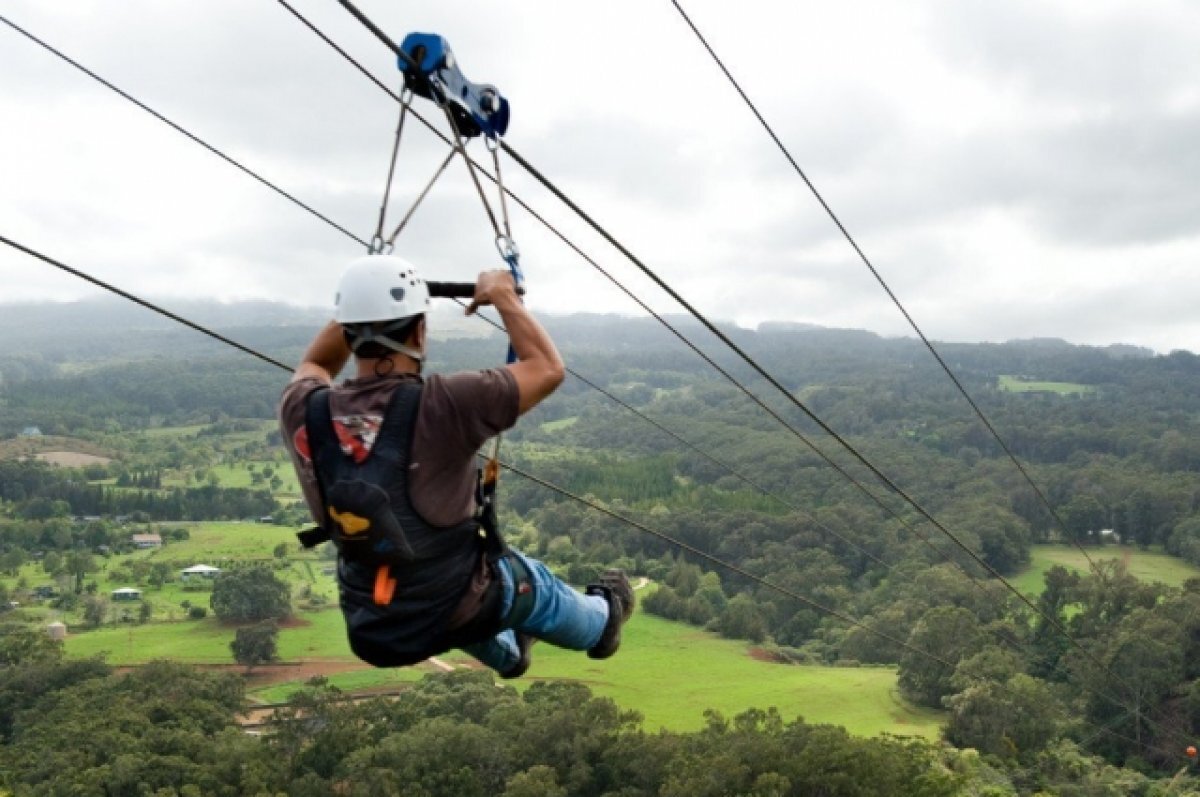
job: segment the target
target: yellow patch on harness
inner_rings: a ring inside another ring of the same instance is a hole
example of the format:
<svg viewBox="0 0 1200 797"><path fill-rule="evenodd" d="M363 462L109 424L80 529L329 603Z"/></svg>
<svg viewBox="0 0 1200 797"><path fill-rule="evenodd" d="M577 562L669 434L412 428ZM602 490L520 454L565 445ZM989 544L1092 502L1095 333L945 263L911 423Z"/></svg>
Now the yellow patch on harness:
<svg viewBox="0 0 1200 797"><path fill-rule="evenodd" d="M338 512L335 507L329 506L328 511L331 518L338 523L345 535L350 536L354 536L369 530L370 526L370 520L356 515L351 512Z"/></svg>

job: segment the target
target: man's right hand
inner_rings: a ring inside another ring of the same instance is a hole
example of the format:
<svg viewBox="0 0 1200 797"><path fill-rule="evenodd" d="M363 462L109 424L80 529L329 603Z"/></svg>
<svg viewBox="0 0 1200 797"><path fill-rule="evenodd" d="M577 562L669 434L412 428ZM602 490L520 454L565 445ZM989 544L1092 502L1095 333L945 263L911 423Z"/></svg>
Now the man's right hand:
<svg viewBox="0 0 1200 797"><path fill-rule="evenodd" d="M478 277L473 300L466 310L469 315L482 306L493 305L499 313L519 361L506 366L514 376L519 391L519 412L523 414L534 407L554 391L564 378L565 367L555 346L545 331L520 301L512 274L505 270L484 271Z"/></svg>
<svg viewBox="0 0 1200 797"><path fill-rule="evenodd" d="M472 301L466 309L466 315L473 314L478 308L517 298L516 286L515 281L510 271L504 270L483 271L478 276Z"/></svg>

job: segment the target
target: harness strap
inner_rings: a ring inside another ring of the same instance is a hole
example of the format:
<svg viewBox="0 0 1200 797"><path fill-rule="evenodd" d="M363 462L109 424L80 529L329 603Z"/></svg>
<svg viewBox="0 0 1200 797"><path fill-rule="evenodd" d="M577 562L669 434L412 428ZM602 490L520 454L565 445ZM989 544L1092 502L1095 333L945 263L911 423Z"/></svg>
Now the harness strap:
<svg viewBox="0 0 1200 797"><path fill-rule="evenodd" d="M329 423L329 412L328 387L318 387L306 399L305 425L310 437L309 444L311 457L313 450L312 430L318 427L322 422ZM320 525L300 531L296 535L303 546L309 549L333 539L322 518ZM322 513L327 505L325 489L318 474L316 481ZM314 460L314 470L316 465Z"/></svg>
<svg viewBox="0 0 1200 797"><path fill-rule="evenodd" d="M297 531L296 536L305 549L311 549L323 543L331 541L331 535L326 529L320 526L315 526L298 532Z"/></svg>

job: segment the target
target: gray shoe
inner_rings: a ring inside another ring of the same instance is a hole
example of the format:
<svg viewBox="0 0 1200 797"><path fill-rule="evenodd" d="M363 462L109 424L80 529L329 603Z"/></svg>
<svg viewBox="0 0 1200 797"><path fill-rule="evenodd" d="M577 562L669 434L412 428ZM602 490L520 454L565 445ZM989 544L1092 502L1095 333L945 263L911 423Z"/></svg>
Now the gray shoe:
<svg viewBox="0 0 1200 797"><path fill-rule="evenodd" d="M535 637L516 631L516 640L520 654L517 663L507 671L500 673L501 679L515 679L524 675L531 664L531 647L537 641Z"/></svg>
<svg viewBox="0 0 1200 797"><path fill-rule="evenodd" d="M614 592L621 602L623 621L627 622L632 615L636 602L636 597L633 589L623 570L613 568L605 571L599 580L601 585L607 587Z"/></svg>
<svg viewBox="0 0 1200 797"><path fill-rule="evenodd" d="M586 594L603 596L609 605L609 617L600 639L587 653L591 659L605 659L616 653L619 648L621 639L621 628L632 614L636 600L631 586L623 571L615 569L609 569L601 576L600 583L587 585Z"/></svg>

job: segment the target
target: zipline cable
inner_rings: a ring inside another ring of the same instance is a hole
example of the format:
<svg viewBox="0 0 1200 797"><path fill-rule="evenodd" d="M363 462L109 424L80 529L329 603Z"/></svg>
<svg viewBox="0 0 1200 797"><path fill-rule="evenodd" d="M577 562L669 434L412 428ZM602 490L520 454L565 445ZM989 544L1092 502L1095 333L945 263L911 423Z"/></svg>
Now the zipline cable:
<svg viewBox="0 0 1200 797"><path fill-rule="evenodd" d="M21 244L0 234L0 242L90 283L208 336L274 366L290 371L289 366L225 336L146 300Z"/></svg>
<svg viewBox="0 0 1200 797"><path fill-rule="evenodd" d="M886 486L892 490L981 567L1002 583L1005 588L1061 634L1076 649L1133 693L1131 685L1103 664L1094 653L1071 635L1058 620L1047 614L920 504L810 409L696 308L668 284L545 176L505 142L501 141L500 147L533 178L554 195L631 262L765 380L837 442ZM337 0L340 4L366 25L386 45L398 56L403 52L358 10L350 0Z"/></svg>
<svg viewBox="0 0 1200 797"><path fill-rule="evenodd" d="M582 257L703 359L805 443L810 448L912 532L940 558L945 558L946 554L932 544L926 537L818 449L784 419L772 410L660 315L654 311L518 196L505 187L504 192L570 248ZM348 237L370 249L374 241L368 243L257 173L236 161L211 144L154 110L144 103L42 40L0 15L0 20L56 56L216 155ZM284 0L278 0L287 10L355 66L429 129L443 138L446 143L453 143L417 112L405 105L403 96L394 92L372 75L339 46L325 35ZM453 150L386 243L393 242L453 155ZM394 145L381 213L385 211L391 183L390 175L395 163L395 149ZM479 166L479 171L495 183L495 178ZM831 534L854 544L831 529L826 528ZM872 554L860 548L865 555L879 562ZM739 478L753 485L745 476L735 473ZM402 122L398 125L396 141L403 126Z"/></svg>
<svg viewBox="0 0 1200 797"><path fill-rule="evenodd" d="M669 0L791 166L804 183L863 263L871 273L972 409L978 418L1018 470L1050 515L1085 558L1093 572L1101 576L1096 564L1079 542L1067 532L1066 525L1047 497L974 399L914 319L808 176L683 8L678 0Z"/></svg>
<svg viewBox="0 0 1200 797"><path fill-rule="evenodd" d="M842 612L819 603L664 533L614 511L510 464L501 462L501 466L519 476L621 522L665 541L683 550L834 618L953 670L955 665L943 658L875 628ZM0 242L15 249L184 325L288 373L293 372L292 367L168 310L6 237L0 234ZM1124 703L1102 692L1091 690L1097 695L1122 708L1129 709ZM1147 750L1155 750L1143 743Z"/></svg>
<svg viewBox="0 0 1200 797"><path fill-rule="evenodd" d="M532 482L621 522L665 541L694 555L831 616L952 669L954 665L942 657L919 649L903 640L873 628L838 610L827 607L802 595L754 574L691 545L625 516L549 481L536 476L516 466L501 461L501 467ZM294 368L224 336L124 290L89 275L0 234L0 242L80 278L226 344L289 373L294 373Z"/></svg>
<svg viewBox="0 0 1200 797"><path fill-rule="evenodd" d="M716 465L765 496L801 515L814 524L822 531L845 543L869 559L890 571L893 565L884 561L854 541L826 525L809 512L759 484L730 465L722 461L674 431L644 413L570 367L566 365L565 372L656 429L672 438L690 450ZM495 321L477 313L476 317L503 332L503 326ZM460 301L456 300L460 306L466 306Z"/></svg>
<svg viewBox="0 0 1200 797"><path fill-rule="evenodd" d="M329 224L361 244L368 245L367 243L345 229L329 220L329 219L293 197L275 186L235 161L188 132L177 125L151 109L147 106L133 98L125 92L117 88L111 84L80 65L78 63L67 57L57 50L51 47L35 37L34 37L2 16L0 16L0 21L3 21L11 27L45 48L65 61L79 69L95 79L107 87L129 100L133 102L162 121L168 124L172 127L203 146L238 168L253 177L258 181L266 185L295 203L299 206L308 211L313 215ZM519 163L525 167L527 171L531 171L537 179L545 185L578 214L594 228L600 231L602 235L612 243L645 272L649 273L650 275L658 284L678 301L695 316L720 339L721 339L745 360L746 360L762 374L766 375L757 364L747 358L748 357L725 336L713 327L708 320L699 315L694 309L671 289L663 283L639 261L626 249L617 242L605 231L601 228L588 216L555 187L543 176L535 170L517 154L505 145L502 145L511 156L515 156L514 158ZM1074 644L1078 645L1078 643L1057 624L1052 619L1042 615L1051 625L1055 626L1058 631L1066 636L1066 638ZM545 220L535 213L523 202L517 197L509 191L508 194L524 208L545 224L546 224ZM843 446L853 454L861 458L861 455L858 455L856 450L855 450L834 433L833 436L841 442ZM928 518L929 518L928 514L923 512L920 507L916 505L912 500L907 498L903 492L893 487L898 492L908 500L910 504L912 504ZM822 458L823 458L845 475L847 475L842 469L822 454ZM1004 578L994 571L991 571L1011 590L1013 589ZM1037 612L1037 609L1031 603L1018 593L1015 593L1028 605ZM960 544L967 552L970 555L978 561L982 561L970 551L970 549L965 547ZM783 388L768 375L767 376L768 381L773 383L778 388L782 389ZM897 515L896 517L911 530L916 531L913 527L908 525L904 520ZM824 423L810 414L810 416L820 425L824 428ZM231 341L227 341L232 345L238 348L242 348L241 345ZM199 331L203 331L207 334L211 334L206 330L199 326L196 327ZM747 394L754 398L761 406L761 401L760 401L750 393L747 390ZM807 413L809 411L802 404L798 406ZM425 119L420 119L427 127L431 127ZM855 484L859 484L860 488L862 487L856 480L848 476ZM491 175L487 175L486 171L482 172L495 182ZM381 84L381 87L390 94L391 92ZM556 234L565 241L566 239L554 230ZM319 34L327 41L330 41L323 34ZM967 574L974 582L974 578L968 572ZM573 249L580 251L572 244L570 244ZM885 509L889 509L894 514L896 514L885 505L883 505ZM938 549L934 548L940 555L943 555ZM342 51L334 45L333 46L344 54L344 51ZM711 363L711 360L705 356L705 359ZM280 0L281 3L287 7L286 3ZM595 265L593 260L592 262L590 258L587 259ZM956 539L952 535L949 535L952 539ZM735 384L741 384L733 380ZM873 494L867 493L874 498ZM673 329L668 324L667 327ZM218 339L222 339L214 334ZM4 242L8 243L7 238ZM874 500L879 501L876 497ZM191 323L187 324L191 327ZM745 391L745 387L741 388ZM884 483L888 483L886 479ZM331 46L334 43L330 42ZM1117 703L1123 706L1124 704ZM986 564L983 565L987 568ZM961 565L957 565L961 568ZM420 116L414 113L415 115ZM290 7L288 7L291 11ZM765 405L763 405L765 409Z"/></svg>
<svg viewBox="0 0 1200 797"><path fill-rule="evenodd" d="M621 253L758 374L848 452L880 481L908 504L976 563L995 578L1032 611L1054 627L1075 647L1098 664L1098 660L1055 619L1045 613L997 570L949 529L800 400L704 315L587 213L551 181L505 142L501 141L500 147L530 175ZM367 26L398 55L402 51L372 25ZM338 0L339 4L361 19L366 17L348 0Z"/></svg>
<svg viewBox="0 0 1200 797"><path fill-rule="evenodd" d="M962 565L933 544L929 538L813 443L802 433L709 356L658 313L651 308L512 191L503 189L509 197L653 317L710 366L729 381L855 487L916 537L939 558L950 562L978 585L977 579ZM401 102L402 98L376 77L344 49L284 0L277 0L292 15L395 101ZM552 191L604 237L643 270L648 271L632 254L587 216L555 187L551 186ZM453 142L418 113L410 112L445 143ZM533 168L502 141L500 147L528 170ZM344 0L339 0L358 19L366 16ZM677 299L712 330L711 325L675 294ZM479 171L491 180L497 182L483 167L476 164ZM379 38L390 47L395 46L391 39L384 35ZM546 178L537 173L539 180L548 185ZM368 28L373 31L379 30L371 23Z"/></svg>
<svg viewBox="0 0 1200 797"><path fill-rule="evenodd" d="M0 14L0 21L25 37L92 78L199 145L249 176L345 235L365 246L370 246L367 242L294 196L280 188L168 118L24 29Z"/></svg>
<svg viewBox="0 0 1200 797"><path fill-rule="evenodd" d="M657 284L677 301L728 346L770 383L787 396L805 413L869 469L873 474L901 496L923 516L952 540L973 559L1000 580L1023 602L1054 626L1076 646L1078 644L1058 623L1041 612L1038 608L981 558L937 521L910 497L864 458L861 454L809 410L755 362L709 321L643 264L628 250L602 228L546 178L503 141L501 147L540 182L579 215L620 251L653 279ZM0 15L0 20L15 30L133 103L239 169L328 224L364 246L371 246L366 242L343 227L263 178L146 105L46 43ZM743 386L743 390L772 415L796 434L828 463L853 482L873 500L901 521L911 531L915 533L940 556L945 555L931 543L876 496L865 489L861 484L799 433ZM353 6L345 0L338 0L349 9ZM296 12L283 0L279 1L295 14ZM528 207L515 196L513 198L528 210ZM394 44L385 36L381 36L385 43ZM429 123L418 115L414 114L429 127ZM381 84L382 88L390 94L391 90ZM715 366L711 359L705 355L705 359ZM732 379L723 369L718 369L728 377ZM975 579L969 572L965 571L970 578ZM962 566L955 562L953 563L961 569ZM372 29L379 35L378 29Z"/></svg>

